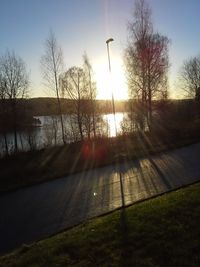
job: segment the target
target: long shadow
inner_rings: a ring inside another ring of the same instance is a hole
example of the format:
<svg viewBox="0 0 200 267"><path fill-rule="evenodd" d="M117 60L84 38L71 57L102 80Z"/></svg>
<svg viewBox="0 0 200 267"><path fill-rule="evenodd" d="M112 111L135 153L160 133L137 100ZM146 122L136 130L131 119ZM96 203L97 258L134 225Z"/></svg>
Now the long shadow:
<svg viewBox="0 0 200 267"><path fill-rule="evenodd" d="M125 200L123 184L123 180L122 175L124 171L124 173L128 170L125 168L126 169L121 169L122 172L120 172L120 168L119 167L120 184L122 203L122 207L120 211L119 226L119 234L120 238L119 249L121 253L121 255L119 265L122 266L126 267L127 266L131 266L131 251L129 250L130 244L129 246L130 242L134 242L134 240L130 240L130 236L129 231L127 213L126 215ZM135 167L140 174L139 176L142 181L143 184L146 192L148 193L146 194L150 194L150 189L148 185L148 180L145 176L144 171L144 167L143 169L139 160L134 163L136 163ZM148 159L154 169L158 174L161 178L168 189L171 189L171 186L169 182L166 178L162 171L153 159L149 156L148 155ZM154 184L151 180L152 185L155 187L155 182Z"/></svg>
<svg viewBox="0 0 200 267"><path fill-rule="evenodd" d="M144 146L140 146L143 147L143 152L145 156L149 161L154 170L159 176L162 180L167 189L170 190L172 188L171 184L170 184L162 170L156 163L152 158L150 154L149 153L148 147L153 145L149 142L151 141L147 139L149 138L144 135L146 134L140 134L142 135L138 135L138 141ZM146 183L146 180L143 173L142 174L142 169L140 169L141 176L143 180L145 186ZM148 190L147 184L145 187L146 190Z"/></svg>
<svg viewBox="0 0 200 267"><path fill-rule="evenodd" d="M120 266L124 266L125 267L129 266L129 262L130 254L128 247L129 247L129 231L127 221L127 216L125 207L122 207L122 209L120 211L119 225L119 229L120 241L119 246L121 253L120 262Z"/></svg>
<svg viewBox="0 0 200 267"><path fill-rule="evenodd" d="M119 177L120 188L121 202L121 206L119 220L119 227L118 231L119 235L119 249L121 253L120 258L119 266L123 266L125 267L129 266L129 260L130 256L128 248L129 246L129 237L126 210L126 205L125 196L123 178L124 180L123 175L128 172L127 171L131 169L131 166L125 161L122 163L124 164L117 162L115 167Z"/></svg>
<svg viewBox="0 0 200 267"><path fill-rule="evenodd" d="M118 163L120 162L116 162L115 168L117 175L118 173L120 187L121 203L122 208L125 207L126 203L125 202L124 185L123 180L123 178L124 180L123 175L130 169L132 168L128 165L126 160L123 160L125 161Z"/></svg>
<svg viewBox="0 0 200 267"><path fill-rule="evenodd" d="M149 188L146 176L149 175L150 174L147 174L145 175L144 169L145 167L142 168L141 163L138 159L138 163L137 170L139 173L140 174L138 178L137 176L137 180L139 186L140 182L138 180L141 179L141 181L144 186L145 192L148 194L146 195L150 195L151 191L150 193L150 188ZM140 187L142 190L141 186Z"/></svg>
<svg viewBox="0 0 200 267"><path fill-rule="evenodd" d="M155 170L158 174L160 178L161 178L165 185L168 190L172 189L172 187L170 183L167 179L165 175L162 171L161 169L151 157L148 157L148 159L151 164Z"/></svg>

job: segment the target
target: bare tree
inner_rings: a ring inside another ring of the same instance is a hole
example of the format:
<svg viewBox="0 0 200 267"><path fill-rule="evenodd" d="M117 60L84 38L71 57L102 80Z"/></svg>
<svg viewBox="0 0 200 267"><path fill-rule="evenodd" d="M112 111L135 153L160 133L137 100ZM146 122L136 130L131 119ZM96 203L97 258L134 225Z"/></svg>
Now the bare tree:
<svg viewBox="0 0 200 267"><path fill-rule="evenodd" d="M184 62L181 71L181 81L183 85L183 89L185 90L189 97L195 98L197 99L199 98L200 90L200 56L196 57L194 57Z"/></svg>
<svg viewBox="0 0 200 267"><path fill-rule="evenodd" d="M5 97L8 99L11 110L12 118L12 123L14 134L14 141L15 151L18 151L17 128L19 118L18 109L18 102L17 100L21 98L21 99L27 96L27 91L29 80L24 61L19 57L14 54L16 53L7 51L0 59L0 70L1 84L1 88L4 88Z"/></svg>
<svg viewBox="0 0 200 267"><path fill-rule="evenodd" d="M62 88L63 95L72 100L73 100L75 114L71 118L70 122L71 128L73 135L77 140L77 136L74 130L78 129L81 140L83 140L85 135L90 139L92 132L94 137L96 137L96 129L97 121L95 99L96 101L96 84L92 78L93 73L91 64L90 63L88 57L85 52L83 59L83 68L77 67L71 67L68 71L63 74L60 80ZM74 121L74 125L73 125L72 121ZM78 127L77 126L76 128L76 123Z"/></svg>
<svg viewBox="0 0 200 267"><path fill-rule="evenodd" d="M60 118L63 143L65 144L65 137L63 120L62 113L60 94L59 82L59 78L62 72L63 68L63 55L62 50L59 46L55 36L53 32L50 32L49 36L46 40L45 47L45 53L41 58L41 65L43 73L43 76L47 83L47 86L52 89L55 93L57 98L58 107L58 111Z"/></svg>
<svg viewBox="0 0 200 267"><path fill-rule="evenodd" d="M61 82L63 94L68 97L66 98L72 99L74 104L75 118L77 122L80 136L81 140L85 139L84 138L83 118L84 114L84 107L85 103L84 100L88 99L87 90L85 82L85 74L83 69L78 67L71 67L62 75Z"/></svg>
<svg viewBox="0 0 200 267"><path fill-rule="evenodd" d="M8 107L7 108L6 98L5 83L3 77L0 76L0 131L1 129L0 134L2 133L2 135L4 140L5 150L7 155L8 153L8 146L7 133L6 128L8 119L7 115L7 111Z"/></svg>
<svg viewBox="0 0 200 267"><path fill-rule="evenodd" d="M90 108L89 113L89 122L88 122L90 126L90 121L91 121L90 117L92 114L92 125L93 135L95 139L96 137L96 107L95 103L96 97L96 85L94 81L92 81L92 71L93 73L92 67L89 61L89 59L86 53L83 56L84 65L84 69L86 81L86 86L88 86L89 92L88 91L89 99L89 103L88 103ZM89 132L90 134L90 129Z"/></svg>
<svg viewBox="0 0 200 267"><path fill-rule="evenodd" d="M159 98L167 95L167 73L169 64L168 63L168 45L169 41L167 37L162 36L158 33L154 33L151 18L151 11L145 0L137 0L135 4L134 20L128 25L129 35L130 33L128 46L125 52L125 61L129 85L129 94L131 99L136 98L141 103L141 107L140 111L150 125L152 118L152 100L155 98Z"/></svg>

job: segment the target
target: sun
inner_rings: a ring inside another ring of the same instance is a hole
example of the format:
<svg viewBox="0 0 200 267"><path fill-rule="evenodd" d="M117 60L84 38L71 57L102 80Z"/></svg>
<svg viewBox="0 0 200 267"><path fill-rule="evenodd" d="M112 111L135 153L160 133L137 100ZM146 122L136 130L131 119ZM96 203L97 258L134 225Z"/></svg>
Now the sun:
<svg viewBox="0 0 200 267"><path fill-rule="evenodd" d="M94 70L95 78L97 85L97 98L100 99L111 99L112 97L112 92L116 100L121 100L126 99L128 98L127 87L127 83L125 77L123 66L123 63L121 59L116 57L113 57L111 63L111 74L109 73L108 64L107 58L102 58L98 60L94 66Z"/></svg>

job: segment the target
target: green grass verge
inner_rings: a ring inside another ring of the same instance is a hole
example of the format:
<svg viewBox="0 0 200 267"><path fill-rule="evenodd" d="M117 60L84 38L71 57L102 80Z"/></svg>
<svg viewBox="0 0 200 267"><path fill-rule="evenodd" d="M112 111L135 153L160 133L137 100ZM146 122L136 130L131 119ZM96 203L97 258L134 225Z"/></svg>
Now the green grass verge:
<svg viewBox="0 0 200 267"><path fill-rule="evenodd" d="M199 252L200 244L200 183L172 192L151 200L119 210L105 216L96 218L67 231L50 238L34 243L29 246L24 245L13 253L0 257L0 267L6 267L18 266L23 267L85 266L143 266L147 267L164 266L178 266L189 267L200 266L200 256Z"/></svg>

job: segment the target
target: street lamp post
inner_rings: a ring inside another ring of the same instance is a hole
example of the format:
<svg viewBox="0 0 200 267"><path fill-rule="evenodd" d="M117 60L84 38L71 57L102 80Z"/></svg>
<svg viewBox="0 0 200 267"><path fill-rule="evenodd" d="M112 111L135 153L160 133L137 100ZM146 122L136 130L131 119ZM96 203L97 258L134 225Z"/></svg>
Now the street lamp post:
<svg viewBox="0 0 200 267"><path fill-rule="evenodd" d="M122 208L124 208L125 204L124 193L123 184L122 175L120 171L120 170L119 168L119 172L120 186L121 193L122 203ZM107 47L108 59L109 67L110 77L111 75L111 65L110 60L109 45L110 42L115 41L113 40L115 39L111 38L106 41ZM112 93L112 103L114 118L115 129L116 135L117 136L116 118L115 113L115 105L113 91L111 87Z"/></svg>
<svg viewBox="0 0 200 267"><path fill-rule="evenodd" d="M109 66L110 78L111 80L111 65L110 58L109 43L115 40L112 38L110 38L106 41L107 47L108 60ZM116 137L117 135L117 130L116 123L115 108L114 96L112 88L111 87L112 93L112 104L114 119L115 129Z"/></svg>

